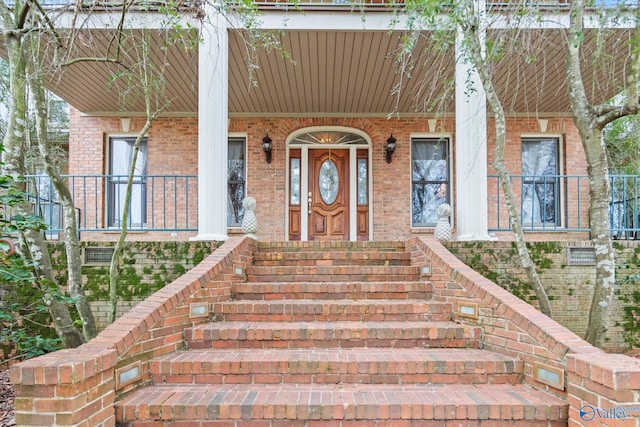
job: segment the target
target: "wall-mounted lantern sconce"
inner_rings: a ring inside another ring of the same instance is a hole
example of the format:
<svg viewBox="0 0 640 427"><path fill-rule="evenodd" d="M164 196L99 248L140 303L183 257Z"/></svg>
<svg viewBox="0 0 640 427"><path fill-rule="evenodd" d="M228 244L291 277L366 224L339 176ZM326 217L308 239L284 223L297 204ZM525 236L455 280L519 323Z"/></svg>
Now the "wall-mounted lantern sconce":
<svg viewBox="0 0 640 427"><path fill-rule="evenodd" d="M262 140L262 148L265 153L266 157L266 163L271 163L272 157L272 139L268 136L268 132Z"/></svg>
<svg viewBox="0 0 640 427"><path fill-rule="evenodd" d="M392 135L387 139L386 144L386 159L387 163L391 163L392 159L392 155L396 149L396 140Z"/></svg>

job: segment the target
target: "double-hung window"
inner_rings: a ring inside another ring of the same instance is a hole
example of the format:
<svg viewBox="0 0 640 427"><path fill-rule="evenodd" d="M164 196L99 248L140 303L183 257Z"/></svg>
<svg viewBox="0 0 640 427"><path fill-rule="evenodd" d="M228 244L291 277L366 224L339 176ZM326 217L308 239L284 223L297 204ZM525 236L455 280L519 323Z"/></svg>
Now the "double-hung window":
<svg viewBox="0 0 640 427"><path fill-rule="evenodd" d="M445 138L413 138L411 142L412 158L411 166L412 170L412 227L431 227L436 225L438 219L437 210L441 204L449 203L450 193L449 139Z"/></svg>
<svg viewBox="0 0 640 427"><path fill-rule="evenodd" d="M522 138L522 204L521 209L523 226L529 228L552 227L559 226L560 189L559 176L559 138Z"/></svg>
<svg viewBox="0 0 640 427"><path fill-rule="evenodd" d="M227 220L228 227L240 227L244 214L244 210L242 204L246 194L246 173L245 150L245 138L229 138L228 145L228 196L227 207L228 211Z"/></svg>
<svg viewBox="0 0 640 427"><path fill-rule="evenodd" d="M146 189L147 177L147 138L142 139L140 145L138 154L136 159L134 175L132 183L130 203L128 211L124 213L124 209L128 176L133 159L136 137L110 137L109 142L109 168L107 182L107 221L109 227L120 228L123 220L123 215L127 215L128 226L132 228L145 228L147 220L147 193Z"/></svg>

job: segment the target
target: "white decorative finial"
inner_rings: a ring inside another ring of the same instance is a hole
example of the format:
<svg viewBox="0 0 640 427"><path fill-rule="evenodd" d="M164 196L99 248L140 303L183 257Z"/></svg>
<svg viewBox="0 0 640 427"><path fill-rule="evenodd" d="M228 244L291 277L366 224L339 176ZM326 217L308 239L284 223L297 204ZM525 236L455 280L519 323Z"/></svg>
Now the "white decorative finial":
<svg viewBox="0 0 640 427"><path fill-rule="evenodd" d="M451 214L451 206L445 202L438 207L437 212L439 218L434 231L434 235L437 240L442 241L449 241L452 235L451 226L449 222L449 217Z"/></svg>
<svg viewBox="0 0 640 427"><path fill-rule="evenodd" d="M256 204L256 200L252 197L247 197L243 200L242 204L244 211L244 216L242 220L242 229L243 233L255 238L255 234L258 230L258 222L255 213Z"/></svg>

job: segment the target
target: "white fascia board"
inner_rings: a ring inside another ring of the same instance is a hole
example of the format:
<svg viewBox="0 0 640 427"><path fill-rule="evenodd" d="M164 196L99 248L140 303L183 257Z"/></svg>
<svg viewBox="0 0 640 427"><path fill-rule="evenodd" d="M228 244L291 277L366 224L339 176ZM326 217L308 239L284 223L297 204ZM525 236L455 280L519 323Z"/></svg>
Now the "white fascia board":
<svg viewBox="0 0 640 427"><path fill-rule="evenodd" d="M267 10L258 19L257 27L266 30L324 30L345 31L404 30L408 29L407 16L401 13L395 14L388 12L330 11L295 11ZM519 28L524 29L567 29L569 25L568 11L546 12L537 15L525 16L516 20L510 13L487 13L486 20L489 29ZM75 26L87 29L108 29L117 27L121 16L119 11L95 11L90 14L80 14L76 16ZM128 29L166 29L166 15L156 12L130 11L126 17L123 28ZM611 19L604 23L596 14L585 14L585 28L605 28L616 29L635 28L634 17ZM201 22L193 18L193 11L184 13L177 25L183 28L200 28ZM69 28L72 24L74 15L71 11L55 16L55 25L60 28ZM227 14L228 28L239 28L243 26L239 18ZM439 21L445 25L449 18L444 14Z"/></svg>
<svg viewBox="0 0 640 427"><path fill-rule="evenodd" d="M384 30L395 29L402 30L406 28L406 17L386 12L365 13L345 11L277 11L266 10L258 19L257 27L266 30ZM110 29L118 27L121 16L120 11L96 11L75 15L75 28L80 27L86 29ZM166 28L167 17L163 13L155 12L130 11L125 18L123 29L159 29ZM70 11L58 14L55 18L55 25L60 28L70 28L74 21L74 13ZM183 28L197 28L201 27L201 22L193 18L193 11L185 12L178 23ZM240 18L231 13L226 16L228 28L242 28L243 24Z"/></svg>
<svg viewBox="0 0 640 427"><path fill-rule="evenodd" d="M113 29L118 27L121 17L120 11L94 11L90 13L82 13L75 15L71 12L63 13L55 17L55 26L59 28L69 28L75 24L75 28L79 28L91 30L96 29ZM159 12L129 11L125 17L123 25L123 29L167 29L167 16ZM179 21L175 22L172 21L172 25L176 25L182 28L199 28L200 22L192 18L193 13L184 13Z"/></svg>
<svg viewBox="0 0 640 427"><path fill-rule="evenodd" d="M257 27L264 30L298 30L321 31L384 31L395 30L402 31L408 29L407 15L381 11L373 12L366 12L342 10L334 11L298 11L266 10L257 20ZM230 24L230 28L237 28L243 25L235 23L233 17L228 17ZM443 15L438 22L445 22L449 18ZM424 28L425 32L430 28Z"/></svg>
<svg viewBox="0 0 640 427"><path fill-rule="evenodd" d="M503 13L492 13L487 16L488 28L493 29L568 29L570 24L569 19L569 10L564 11L527 15L517 19L513 19L513 14ZM620 29L635 28L635 22L632 17L620 17L604 21L599 15L591 13L585 13L584 24L584 29Z"/></svg>
<svg viewBox="0 0 640 427"><path fill-rule="evenodd" d="M342 11L312 11L306 12L291 11L287 12L275 11L266 11L264 15L259 19L262 21L260 26L262 29L305 30L386 30L393 28L401 29L406 27L403 16L394 16L393 14L381 12L375 13L365 13ZM400 22L393 21L400 18Z"/></svg>

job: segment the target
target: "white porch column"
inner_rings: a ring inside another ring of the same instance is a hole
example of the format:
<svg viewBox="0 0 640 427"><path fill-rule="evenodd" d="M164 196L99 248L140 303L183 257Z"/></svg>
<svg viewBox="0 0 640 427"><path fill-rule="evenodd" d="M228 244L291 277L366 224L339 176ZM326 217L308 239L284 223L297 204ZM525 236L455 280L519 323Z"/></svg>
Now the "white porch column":
<svg viewBox="0 0 640 427"><path fill-rule="evenodd" d="M487 168L487 156L486 95L478 75L472 63L465 60L466 54L460 43L461 35L459 31L456 43L455 91L456 125L455 143L456 155L456 221L457 231L456 240L485 240L490 239L488 232Z"/></svg>
<svg viewBox="0 0 640 427"><path fill-rule="evenodd" d="M227 240L227 180L228 158L228 54L229 46L226 22L223 16L211 6L207 9L207 19L202 26L202 40L199 46L198 56L199 60L198 69L198 207L198 234L193 240Z"/></svg>

